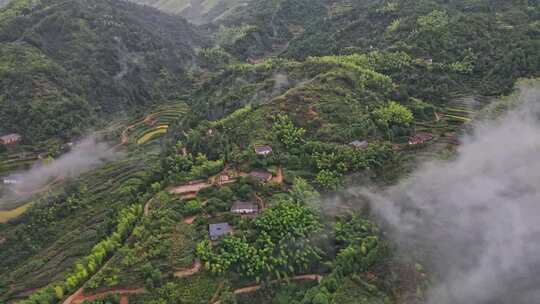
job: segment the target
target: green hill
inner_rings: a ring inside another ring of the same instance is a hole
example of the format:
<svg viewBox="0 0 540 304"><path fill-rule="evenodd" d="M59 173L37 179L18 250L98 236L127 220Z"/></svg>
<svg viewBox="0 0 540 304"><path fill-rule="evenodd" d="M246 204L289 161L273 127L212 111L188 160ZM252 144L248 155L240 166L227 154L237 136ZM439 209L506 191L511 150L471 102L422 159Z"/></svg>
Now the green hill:
<svg viewBox="0 0 540 304"><path fill-rule="evenodd" d="M246 5L250 0L197 0L131 0L132 2L157 8L165 12L170 13L178 14L184 17L191 22L197 24L211 23L225 17L232 11L237 8Z"/></svg>
<svg viewBox="0 0 540 304"><path fill-rule="evenodd" d="M0 116L3 122L0 128L0 132L16 132L22 134L26 143L57 137L67 138L78 135L96 122L145 105L172 99L185 92L192 83L186 73L197 66L195 48L206 45L198 32L187 22L179 17L170 16L150 8L145 8L121 1L92 0L88 1L16 0L0 11L0 79L3 89L0 95Z"/></svg>
<svg viewBox="0 0 540 304"><path fill-rule="evenodd" d="M97 128L96 137L115 143L118 158L77 177L59 177L24 201L20 210L2 210L6 220L0 224L0 302L61 303L74 294L79 302L109 293L111 297L89 303L177 303L416 304L430 303L427 296L439 278L423 249L399 250L388 228L369 205L370 196L353 189L357 186L383 191L411 174L423 160L453 159L465 133L479 117L511 109L513 99L485 106L493 96L509 91L520 77L538 76L540 72L540 3L532 0L364 0L240 0L236 1L156 0L14 0L0 11L0 133L21 132L27 145L0 146L1 176L39 164L46 167L64 152L63 141ZM217 241L210 236L211 224L235 232ZM235 214L233 206L259 211L255 214ZM8 185L1 185L0 194L23 191ZM201 24L196 27L182 17ZM411 216L423 210L410 209ZM57 138L53 148L49 138Z"/></svg>

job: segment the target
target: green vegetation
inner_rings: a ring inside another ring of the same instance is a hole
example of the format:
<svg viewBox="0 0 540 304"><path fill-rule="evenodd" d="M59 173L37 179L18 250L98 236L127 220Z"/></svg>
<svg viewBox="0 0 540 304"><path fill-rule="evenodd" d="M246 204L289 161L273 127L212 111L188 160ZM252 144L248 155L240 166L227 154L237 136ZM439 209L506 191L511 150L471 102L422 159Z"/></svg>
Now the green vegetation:
<svg viewBox="0 0 540 304"><path fill-rule="evenodd" d="M423 294L431 277L408 253L399 253L367 206L350 204L335 206L334 196L350 200L344 188L361 183L385 187L412 171L417 162L454 153L457 134L478 115L488 119L516 105L513 97L481 109L484 99L474 94L499 94L510 89L518 77L537 75L540 68L538 29L540 6L530 1L350 1L288 0L212 1L137 1L194 16L192 20L212 23L196 28L183 19L123 1L89 0L15 0L0 10L0 106L0 133L17 132L24 137L22 145L0 146L0 175L5 176L34 166L40 158L58 157L67 152L64 143L87 133L89 128L102 128L98 137L114 143L119 158L76 178L61 180L26 200L6 203L0 226L0 302L60 303L81 287L88 296L106 290L113 295L91 303L118 303L121 289L138 290L129 296L132 303L293 303L297 304L352 303L424 303ZM210 242L208 224L229 223L232 233ZM433 141L416 145L409 144L409 137L422 132L433 134ZM257 206L245 214L232 213L231 206ZM467 102L469 94L478 99L478 103ZM8 186L1 185L0 194L8 193Z"/></svg>
<svg viewBox="0 0 540 304"><path fill-rule="evenodd" d="M253 226L248 228L253 233L241 236L227 237L221 243L214 253L208 240L203 241L197 245L197 253L205 263L205 267L215 273L223 273L231 269L245 276L254 278L258 281L267 279L287 277L299 271L306 270L311 263L319 258L318 249L311 244L310 238L312 234L316 233L320 228L317 220L313 213L301 205L285 201L279 203L273 208L267 210L253 222Z"/></svg>
<svg viewBox="0 0 540 304"><path fill-rule="evenodd" d="M194 47L205 45L200 36L186 21L125 2L91 1L71 1L59 4L54 1L37 1L15 0L0 11L0 79L3 89L0 95L0 117L4 123L0 127L0 133L19 132L27 143L32 143L56 137L66 140L82 135L87 128L106 121L120 111L134 112L136 108L175 99L192 84L186 72L194 63L188 58L195 57ZM20 14L25 14L24 18L16 18Z"/></svg>
<svg viewBox="0 0 540 304"><path fill-rule="evenodd" d="M371 49L400 51L406 53L413 58L432 59L433 64L420 60L410 73L391 73L392 78L400 83L402 95L418 97L424 99L450 99L457 90L477 91L482 94L499 94L509 92L517 78L537 73L540 62L539 54L532 51L539 48L535 32L531 30L538 21L538 3L515 1L496 3L488 1L458 1L448 2L432 0L418 1L336 1L336 6L348 4L351 8L336 16L322 15L318 22L313 22L301 36L292 41L285 55L294 58L305 58L310 55L347 53L353 51L364 52ZM420 69L422 65L428 66L427 70Z"/></svg>

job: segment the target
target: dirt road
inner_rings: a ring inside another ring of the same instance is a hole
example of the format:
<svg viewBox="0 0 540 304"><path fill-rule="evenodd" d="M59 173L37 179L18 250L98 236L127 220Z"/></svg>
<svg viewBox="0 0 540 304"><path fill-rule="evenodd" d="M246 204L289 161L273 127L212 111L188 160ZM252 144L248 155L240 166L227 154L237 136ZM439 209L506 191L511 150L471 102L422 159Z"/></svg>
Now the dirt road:
<svg viewBox="0 0 540 304"><path fill-rule="evenodd" d="M171 194L177 194L175 195L182 194L195 193L201 190L212 186L213 185L205 182L200 182L202 183L189 184L176 187L173 188L169 190L170 195Z"/></svg>
<svg viewBox="0 0 540 304"><path fill-rule="evenodd" d="M197 273L201 270L202 266L202 265L199 259L196 259L192 267L187 269L178 270L174 272L174 276L177 278L183 278L191 276Z"/></svg>
<svg viewBox="0 0 540 304"><path fill-rule="evenodd" d="M131 289L125 288L113 289L94 294L90 295L84 295L82 287L79 290L64 301L63 304L80 304L86 301L94 301L98 299L102 299L108 295L120 295L120 304L128 304L130 299L127 297L131 294L140 294L145 292L144 288L135 288Z"/></svg>

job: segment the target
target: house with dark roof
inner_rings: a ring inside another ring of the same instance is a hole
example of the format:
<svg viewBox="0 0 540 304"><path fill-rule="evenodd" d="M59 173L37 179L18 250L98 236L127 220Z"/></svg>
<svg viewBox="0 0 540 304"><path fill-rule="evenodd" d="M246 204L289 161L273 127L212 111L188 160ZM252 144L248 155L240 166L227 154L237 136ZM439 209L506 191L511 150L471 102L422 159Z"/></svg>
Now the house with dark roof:
<svg viewBox="0 0 540 304"><path fill-rule="evenodd" d="M272 153L273 152L272 147L271 147L267 145L258 145L260 146L255 146L254 149L256 154L262 156L266 156Z"/></svg>
<svg viewBox="0 0 540 304"><path fill-rule="evenodd" d="M12 134L8 134L0 137L0 144L7 145L15 144L19 142L22 138L19 134L13 133Z"/></svg>
<svg viewBox="0 0 540 304"><path fill-rule="evenodd" d="M369 144L367 140L361 140L363 141L357 140L355 140L351 142L350 141L349 145L357 149L363 150L364 149L368 148Z"/></svg>
<svg viewBox="0 0 540 304"><path fill-rule="evenodd" d="M216 241L232 232L232 227L227 223L218 223L216 224L210 224L209 227L209 236L212 241Z"/></svg>
<svg viewBox="0 0 540 304"><path fill-rule="evenodd" d="M231 208L231 213L236 214L254 214L258 213L259 209L259 207L256 203L252 202L247 202L237 201L239 202L235 202Z"/></svg>
<svg viewBox="0 0 540 304"><path fill-rule="evenodd" d="M434 136L430 133L418 133L413 136L409 138L409 145L420 145L430 141L434 139Z"/></svg>
<svg viewBox="0 0 540 304"><path fill-rule="evenodd" d="M272 179L273 175L270 172L266 171L253 171L248 175L264 183L264 182L268 182Z"/></svg>

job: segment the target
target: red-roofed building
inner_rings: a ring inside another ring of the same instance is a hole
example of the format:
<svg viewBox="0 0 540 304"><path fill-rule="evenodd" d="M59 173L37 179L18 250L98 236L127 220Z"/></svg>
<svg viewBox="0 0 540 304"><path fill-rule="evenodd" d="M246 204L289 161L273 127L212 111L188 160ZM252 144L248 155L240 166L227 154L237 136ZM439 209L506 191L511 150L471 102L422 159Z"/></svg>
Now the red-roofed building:
<svg viewBox="0 0 540 304"><path fill-rule="evenodd" d="M19 134L13 133L12 134L8 134L0 137L0 144L7 145L15 144L19 142L22 138Z"/></svg>

